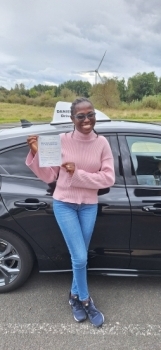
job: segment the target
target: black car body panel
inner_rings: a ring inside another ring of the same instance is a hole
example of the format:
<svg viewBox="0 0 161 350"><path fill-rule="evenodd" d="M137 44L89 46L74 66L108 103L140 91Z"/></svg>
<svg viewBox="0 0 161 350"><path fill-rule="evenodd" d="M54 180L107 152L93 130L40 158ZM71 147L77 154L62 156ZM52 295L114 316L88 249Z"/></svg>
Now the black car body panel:
<svg viewBox="0 0 161 350"><path fill-rule="evenodd" d="M156 169L161 160L160 146L161 140L161 126L154 124L139 123L119 121L96 122L96 131L107 138L111 146L115 164L116 182L112 188L100 190L98 194L98 215L89 250L88 269L92 272L110 275L142 275L153 274L160 275L161 269L161 183L156 181ZM52 196L56 183L46 184L39 180L35 176L25 164L25 159L28 152L28 147L26 141L28 134L55 134L72 130L72 125L34 125L27 128L14 128L7 130L1 130L0 135L0 227L15 233L25 241L31 248L38 262L39 270L43 272L72 270L69 253L54 216L52 206ZM137 168L134 161L137 160Z"/></svg>

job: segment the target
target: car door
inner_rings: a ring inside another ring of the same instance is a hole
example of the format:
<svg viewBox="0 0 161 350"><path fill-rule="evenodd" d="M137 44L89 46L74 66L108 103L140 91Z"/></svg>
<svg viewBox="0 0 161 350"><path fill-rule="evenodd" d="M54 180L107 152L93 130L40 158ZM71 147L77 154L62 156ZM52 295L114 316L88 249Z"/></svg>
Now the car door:
<svg viewBox="0 0 161 350"><path fill-rule="evenodd" d="M70 269L71 266L69 254L54 216L52 207L53 201L52 194L55 187L55 183L51 184L47 184L38 179L25 164L25 160L28 152L28 147L25 143L7 149L0 154L1 174L1 195L4 204L10 214L10 221L15 220L26 233L26 240L30 236L43 250L53 261L53 270L60 269ZM43 254L39 258L39 264L41 270L41 260L43 269L45 267Z"/></svg>
<svg viewBox="0 0 161 350"><path fill-rule="evenodd" d="M132 211L132 227L130 241L131 258L130 267L142 270L161 270L161 137L154 134L149 135L136 133L134 134L128 134L119 137L120 147L123 160L123 165L127 187L127 189Z"/></svg>
<svg viewBox="0 0 161 350"><path fill-rule="evenodd" d="M129 244L131 225L131 211L129 201L126 190L122 168L122 164L117 137L114 133L109 135L103 134L108 140L110 144L114 158L116 180L114 186L109 189L100 190L98 194L98 214L96 223L89 250L89 268L108 269L112 275L112 269L124 269L128 268L130 260L130 255Z"/></svg>
<svg viewBox="0 0 161 350"><path fill-rule="evenodd" d="M58 269L65 270L71 268L70 257L63 238L60 231L53 214L52 203L52 194L54 190L55 184L47 184L36 178L30 170L25 164L25 159L28 152L28 148L26 144L22 144L7 150L0 155L0 162L6 172L2 176L1 194L5 205L11 216L25 231L27 235L31 236L34 240L54 262L53 269ZM128 268L130 259L129 243L131 222L131 214L129 200L126 191L121 164L121 159L118 146L117 137L113 134L109 138L115 162L116 182L112 189L99 190L99 199L98 214L94 231L89 251L89 268L93 269Z"/></svg>

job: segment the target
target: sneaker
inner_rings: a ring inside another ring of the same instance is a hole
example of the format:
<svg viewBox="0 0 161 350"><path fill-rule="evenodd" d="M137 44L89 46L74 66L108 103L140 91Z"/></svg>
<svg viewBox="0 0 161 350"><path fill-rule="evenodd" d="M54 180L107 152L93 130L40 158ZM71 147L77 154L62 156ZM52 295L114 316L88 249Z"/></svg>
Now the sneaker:
<svg viewBox="0 0 161 350"><path fill-rule="evenodd" d="M92 299L90 297L89 301L88 301L83 305L84 309L86 312L91 323L96 327L101 327L104 322L104 316L101 312L97 310L94 304Z"/></svg>
<svg viewBox="0 0 161 350"><path fill-rule="evenodd" d="M79 299L78 295L73 296L72 297L70 293L69 298L69 303L71 307L74 318L77 322L81 322L85 320L86 320L87 316L86 311L85 311L83 306L80 300Z"/></svg>

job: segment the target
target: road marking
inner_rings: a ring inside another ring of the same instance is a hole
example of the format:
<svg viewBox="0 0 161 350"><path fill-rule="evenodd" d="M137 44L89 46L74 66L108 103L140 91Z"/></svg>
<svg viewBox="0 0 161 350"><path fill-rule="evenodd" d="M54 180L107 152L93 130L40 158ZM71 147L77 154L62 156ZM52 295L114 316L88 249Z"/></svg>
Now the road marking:
<svg viewBox="0 0 161 350"><path fill-rule="evenodd" d="M131 324L124 326L118 322L114 324L104 324L101 328L97 328L93 327L90 323L88 324L61 324L63 323L58 324L38 323L14 324L10 323L4 324L0 324L0 333L3 334L38 334L42 333L49 334L74 334L83 335L81 334L87 335L91 334L96 335L118 335L150 336L161 336L161 325L153 325L147 324L143 326L142 324Z"/></svg>

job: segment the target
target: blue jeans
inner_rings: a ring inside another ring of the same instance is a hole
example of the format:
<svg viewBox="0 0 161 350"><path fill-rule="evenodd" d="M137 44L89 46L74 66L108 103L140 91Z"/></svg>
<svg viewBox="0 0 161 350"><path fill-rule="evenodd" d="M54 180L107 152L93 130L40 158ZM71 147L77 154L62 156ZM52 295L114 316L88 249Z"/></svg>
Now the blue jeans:
<svg viewBox="0 0 161 350"><path fill-rule="evenodd" d="M87 254L89 245L93 231L96 219L97 213L98 204L77 204L59 201L54 199L53 204L53 208L55 216L64 238L71 256L72 265L73 273L73 280L71 290L72 295L78 295L81 301L88 300L89 296L87 281Z"/></svg>

